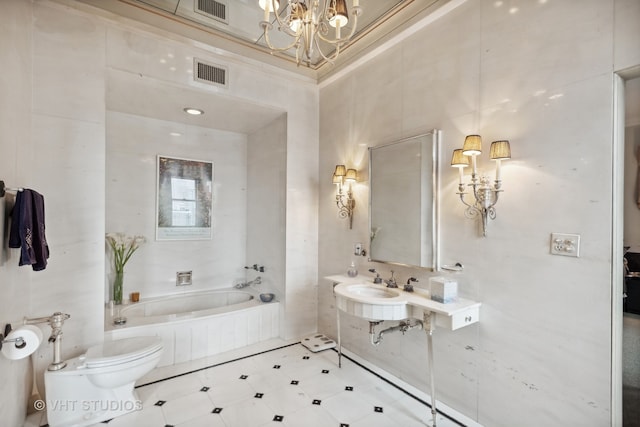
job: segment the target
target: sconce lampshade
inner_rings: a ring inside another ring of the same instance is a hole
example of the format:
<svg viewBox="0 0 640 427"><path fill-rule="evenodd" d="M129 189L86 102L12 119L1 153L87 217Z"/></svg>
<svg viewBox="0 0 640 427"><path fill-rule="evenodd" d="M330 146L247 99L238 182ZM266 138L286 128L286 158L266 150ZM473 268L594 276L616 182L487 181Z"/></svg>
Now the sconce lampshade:
<svg viewBox="0 0 640 427"><path fill-rule="evenodd" d="M465 139L464 144L462 149L465 156L473 156L481 154L482 151L481 148L482 143L480 135L468 135Z"/></svg>
<svg viewBox="0 0 640 427"><path fill-rule="evenodd" d="M345 181L349 181L354 182L357 180L357 171L354 169L348 169L346 172Z"/></svg>
<svg viewBox="0 0 640 427"><path fill-rule="evenodd" d="M451 162L451 166L454 167L463 168L469 166L469 158L463 154L463 150L461 149L454 149L453 154Z"/></svg>
<svg viewBox="0 0 640 427"><path fill-rule="evenodd" d="M334 176L340 177L344 177L346 174L347 173L345 165L336 165Z"/></svg>
<svg viewBox="0 0 640 427"><path fill-rule="evenodd" d="M342 184L342 177L334 174L332 178L332 184Z"/></svg>
<svg viewBox="0 0 640 427"><path fill-rule="evenodd" d="M272 12L274 12L274 10L272 10L272 0L259 0L259 5L264 11L267 7L267 2L268 4L269 10ZM276 11L280 10L279 9L279 0L276 0L275 3Z"/></svg>
<svg viewBox="0 0 640 427"><path fill-rule="evenodd" d="M510 145L508 140L501 140L499 141L495 141L491 143L490 150L490 160L501 160L510 159L511 157Z"/></svg>
<svg viewBox="0 0 640 427"><path fill-rule="evenodd" d="M339 22L341 28L345 27L348 23L348 14L347 9L346 0L331 0L329 9L331 14L329 20L329 24L335 28Z"/></svg>

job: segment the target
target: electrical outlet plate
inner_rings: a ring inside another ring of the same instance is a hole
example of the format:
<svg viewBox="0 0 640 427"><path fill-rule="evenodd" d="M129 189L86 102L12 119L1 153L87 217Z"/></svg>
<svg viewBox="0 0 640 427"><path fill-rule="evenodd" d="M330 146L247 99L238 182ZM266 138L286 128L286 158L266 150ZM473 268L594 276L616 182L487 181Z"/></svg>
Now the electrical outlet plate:
<svg viewBox="0 0 640 427"><path fill-rule="evenodd" d="M579 257L580 249L580 234L555 233L551 233L550 246L550 253L553 255L567 256L574 257Z"/></svg>

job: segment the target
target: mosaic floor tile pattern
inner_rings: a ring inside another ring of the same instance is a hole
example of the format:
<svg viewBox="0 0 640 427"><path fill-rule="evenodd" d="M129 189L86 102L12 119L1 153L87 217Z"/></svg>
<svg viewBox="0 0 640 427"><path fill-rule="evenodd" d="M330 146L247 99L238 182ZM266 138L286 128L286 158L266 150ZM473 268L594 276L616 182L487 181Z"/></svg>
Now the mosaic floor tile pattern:
<svg viewBox="0 0 640 427"><path fill-rule="evenodd" d="M137 392L143 404L143 409L94 426L101 427L258 427L266 426L285 427L406 427L431 426L431 412L426 404L346 357L342 358L342 368L337 367L337 351L331 350L313 353L299 343L282 347L159 380L138 387ZM456 427L462 425L439 414L437 420L437 427Z"/></svg>

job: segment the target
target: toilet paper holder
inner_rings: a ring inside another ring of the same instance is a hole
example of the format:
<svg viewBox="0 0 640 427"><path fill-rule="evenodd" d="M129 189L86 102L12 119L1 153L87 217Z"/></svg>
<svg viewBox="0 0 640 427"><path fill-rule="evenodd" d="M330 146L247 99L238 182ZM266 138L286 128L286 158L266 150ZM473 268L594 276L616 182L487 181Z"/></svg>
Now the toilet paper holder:
<svg viewBox="0 0 640 427"><path fill-rule="evenodd" d="M47 339L49 343L53 343L53 362L46 368L50 371L56 371L62 369L67 366L66 361L62 360L61 355L62 328L65 321L71 317L69 314L58 312L54 312L53 315L47 317L33 318L24 318L24 325L31 325L41 323L48 323L52 330L51 336Z"/></svg>
<svg viewBox="0 0 640 427"><path fill-rule="evenodd" d="M23 337L9 338L10 339L5 338L12 330L12 324L6 324L4 329L4 333L0 333L0 351L3 345L9 343L15 343L16 348L23 348L27 345Z"/></svg>
<svg viewBox="0 0 640 427"><path fill-rule="evenodd" d="M67 365L66 361L62 360L61 355L62 328L65 321L71 317L68 313L55 312L52 316L36 318L24 318L23 325L33 325L41 323L48 323L52 330L51 335L48 339L48 343L53 343L53 360L47 369L51 371L62 369ZM3 344L13 343L17 349L22 349L28 345L24 337L18 336L6 338L12 331L12 324L5 324L4 333L0 333L0 352L2 349ZM18 335L17 330L13 335Z"/></svg>

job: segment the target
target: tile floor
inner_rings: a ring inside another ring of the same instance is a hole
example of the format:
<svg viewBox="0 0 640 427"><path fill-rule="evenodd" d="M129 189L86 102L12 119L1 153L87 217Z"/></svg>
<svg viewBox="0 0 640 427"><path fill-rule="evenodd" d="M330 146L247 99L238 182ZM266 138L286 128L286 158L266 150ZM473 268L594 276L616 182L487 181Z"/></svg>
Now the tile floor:
<svg viewBox="0 0 640 427"><path fill-rule="evenodd" d="M431 425L430 408L423 402L343 355L341 369L337 365L337 352L333 349L313 353L299 343L292 343L238 357L216 361L210 365L200 367L190 366L191 372L176 373L173 367L160 368L140 381L137 390L143 409L94 426L99 427L260 427L264 426L287 427L406 427ZM439 414L436 421L439 427L451 427L464 425ZM34 416L30 416L25 427L39 425Z"/></svg>

